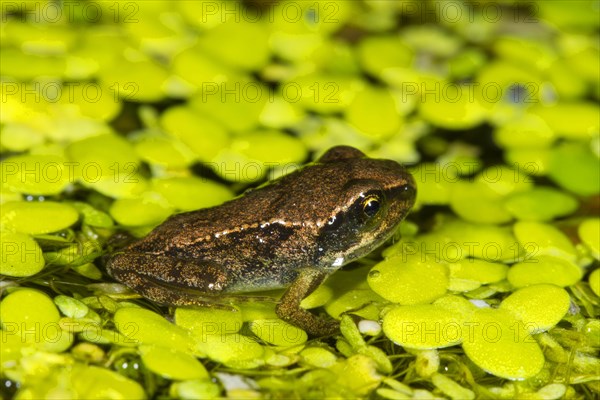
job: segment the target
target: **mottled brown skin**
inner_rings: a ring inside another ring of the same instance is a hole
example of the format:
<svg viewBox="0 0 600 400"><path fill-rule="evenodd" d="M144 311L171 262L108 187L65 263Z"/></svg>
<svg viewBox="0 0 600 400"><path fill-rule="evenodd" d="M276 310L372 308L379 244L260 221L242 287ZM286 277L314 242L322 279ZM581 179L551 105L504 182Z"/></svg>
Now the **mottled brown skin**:
<svg viewBox="0 0 600 400"><path fill-rule="evenodd" d="M156 228L145 238L112 255L107 264L108 271L113 277L147 298L163 304L179 306L212 304L216 298L232 294L288 287L276 309L278 316L316 336L332 334L338 329L337 321L318 318L300 307L300 302L318 287L327 276L344 265L367 254L390 237L413 205L416 191L414 180L401 165L391 160L369 159L359 150L345 146L331 148L316 162L253 190L219 206L175 215Z"/></svg>

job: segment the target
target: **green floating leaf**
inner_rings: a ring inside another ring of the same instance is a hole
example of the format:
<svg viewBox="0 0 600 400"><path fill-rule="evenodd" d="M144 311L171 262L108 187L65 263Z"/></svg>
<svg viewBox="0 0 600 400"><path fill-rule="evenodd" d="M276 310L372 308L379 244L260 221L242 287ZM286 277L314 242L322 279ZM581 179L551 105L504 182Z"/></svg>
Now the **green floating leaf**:
<svg viewBox="0 0 600 400"><path fill-rule="evenodd" d="M80 364L75 364L73 368L71 376L71 384L78 398L83 398L92 400L115 399L146 399L146 393L140 384L117 373L108 369L94 366L88 366Z"/></svg>
<svg viewBox="0 0 600 400"><path fill-rule="evenodd" d="M166 378L176 380L204 379L208 378L208 373L204 366L194 357L186 353L170 348L163 347L159 345L143 345L139 347L141 358L146 367L153 372Z"/></svg>
<svg viewBox="0 0 600 400"><path fill-rule="evenodd" d="M62 329L59 324L60 316L56 307L50 298L45 294L37 290L29 289L20 289L5 297L0 304L0 316L2 329L7 335L19 337L23 344L32 345L41 350L59 353L64 351L70 347L73 341L72 334Z"/></svg>
<svg viewBox="0 0 600 400"><path fill-rule="evenodd" d="M74 172L66 165L67 161L63 156L51 155L30 154L10 157L2 160L1 167L3 185L15 192L34 195L54 195L63 191L69 184L74 182L75 176Z"/></svg>
<svg viewBox="0 0 600 400"><path fill-rule="evenodd" d="M0 252L2 255L0 262L0 274L7 276L18 277L31 276L41 271L45 264L42 249L35 240L26 234L15 232L0 232Z"/></svg>
<svg viewBox="0 0 600 400"><path fill-rule="evenodd" d="M235 132L243 132L252 130L258 126L260 115L269 97L269 89L264 84L245 76L243 77L229 75L224 82L218 82L226 75L226 70L221 69L216 77L201 83L202 92L191 99L189 103L192 109L215 120L230 131ZM206 139L212 140L211 132L208 130Z"/></svg>
<svg viewBox="0 0 600 400"><path fill-rule="evenodd" d="M458 219L441 220L439 226L433 232L417 236L413 239L402 240L384 251L384 256L389 257L395 254L404 254L409 257L413 255L426 256L433 256L434 261L443 260L453 263L463 259L470 258L482 259L489 262L503 261L507 262L519 259L522 255L522 249L517 245L516 240L509 228L495 225L469 222Z"/></svg>
<svg viewBox="0 0 600 400"><path fill-rule="evenodd" d="M534 285L519 289L503 300L499 308L508 311L525 324L525 328L532 333L537 333L551 329L554 326L563 318L569 309L571 301L568 292L561 288L553 285L543 284L538 285Z"/></svg>
<svg viewBox="0 0 600 400"><path fill-rule="evenodd" d="M582 275L582 270L572 260L559 257L542 255L535 258L531 258L513 265L509 270L507 277L509 282L514 286L518 288L531 285L544 283L553 284L562 287L573 285L581 279Z"/></svg>
<svg viewBox="0 0 600 400"><path fill-rule="evenodd" d="M565 216L574 212L578 206L578 201L570 195L555 189L548 187L538 187L527 190L511 194L506 199L504 206L508 212L518 219L528 221L549 221L555 218Z"/></svg>
<svg viewBox="0 0 600 400"><path fill-rule="evenodd" d="M218 384L208 379L203 379L199 380L190 380L173 383L170 389L170 394L173 398L190 399L208 399L219 398L221 390Z"/></svg>
<svg viewBox="0 0 600 400"><path fill-rule="evenodd" d="M388 137L398 132L401 127L402 122L394 99L389 91L385 89L380 89L367 86L356 93L353 100L345 110L346 120L360 132L366 135L377 139Z"/></svg>
<svg viewBox="0 0 600 400"><path fill-rule="evenodd" d="M433 384L440 390L447 395L452 399L461 400L469 400L475 398L475 393L471 390L464 387L460 385L456 382L448 377L444 375L439 373L434 373L431 379Z"/></svg>
<svg viewBox="0 0 600 400"><path fill-rule="evenodd" d="M151 311L142 308L132 307L119 308L114 315L114 320L116 327L119 331L126 339L128 343L138 345L142 344L147 345L155 344L183 352L188 353L192 352L195 347L195 343L188 331L171 323L159 315Z"/></svg>
<svg viewBox="0 0 600 400"><path fill-rule="evenodd" d="M489 189L485 183L479 181L477 182L460 182L453 185L450 197L450 206L455 213L462 218L468 221L480 223L501 224L509 221L513 218L508 211L504 208L501 195Z"/></svg>
<svg viewBox="0 0 600 400"><path fill-rule="evenodd" d="M398 306L389 310L383 317L383 330L386 336L397 344L408 348L421 349L430 349L447 347L457 345L463 341L465 326L465 315L461 312L438 305L421 304L417 305Z"/></svg>
<svg viewBox="0 0 600 400"><path fill-rule="evenodd" d="M306 332L279 319L264 319L249 322L249 327L252 332L262 340L270 344L277 346L295 346L306 342L308 338Z"/></svg>
<svg viewBox="0 0 600 400"><path fill-rule="evenodd" d="M562 187L576 194L583 196L597 195L600 191L600 159L597 154L593 153L588 143L563 143L551 149L549 165L548 176Z"/></svg>
<svg viewBox="0 0 600 400"><path fill-rule="evenodd" d="M494 133L494 138L497 144L502 147L511 148L536 148L544 146L548 146L554 142L555 138L554 132L546 122L537 115L526 113L508 121L497 127Z"/></svg>
<svg viewBox="0 0 600 400"><path fill-rule="evenodd" d="M135 151L142 159L151 164L157 165L162 167L175 169L180 168L184 168L193 162L196 157L194 153L182 143L176 139L159 135L154 135L149 133L138 139L135 144Z"/></svg>
<svg viewBox="0 0 600 400"><path fill-rule="evenodd" d="M598 117L600 110L597 104L586 102L574 102L570 103L557 103L551 106L540 104L533 108L531 112L541 117L559 135L566 138L579 139L590 139L600 131Z"/></svg>
<svg viewBox="0 0 600 400"><path fill-rule="evenodd" d="M195 337L202 339L208 335L213 335L231 333L237 333L242 327L243 322L241 310L237 309L228 310L205 307L198 307L190 308L178 307L175 311L174 318L177 325L190 330Z"/></svg>
<svg viewBox="0 0 600 400"><path fill-rule="evenodd" d="M431 80L422 82L422 88L427 88L436 92L434 95L438 96L435 101L427 101L421 100L419 106L419 110L423 119L436 126L451 130L459 130L472 128L484 122L487 117L488 113L486 109L476 97L471 98L472 89L465 85L459 85L443 81ZM423 98L427 96L422 94Z"/></svg>
<svg viewBox="0 0 600 400"><path fill-rule="evenodd" d="M76 177L83 183L94 183L103 177L116 181L122 171L133 173L139 168L139 158L136 153L132 144L122 137L114 134L105 134L94 136L74 142L68 145L65 151L73 166L73 170Z"/></svg>
<svg viewBox="0 0 600 400"><path fill-rule="evenodd" d="M468 280L477 282L481 284L486 284L500 281L506 278L508 267L504 264L491 262L478 259L464 259L456 263L452 263L448 265L451 278Z"/></svg>
<svg viewBox="0 0 600 400"><path fill-rule="evenodd" d="M252 338L237 333L233 334L209 335L198 343L198 350L206 355L214 361L222 363L232 368L251 369L256 368L264 364L262 358L265 352L264 348Z"/></svg>
<svg viewBox="0 0 600 400"><path fill-rule="evenodd" d="M201 115L196 111L186 106L178 106L167 109L160 117L160 123L163 129L168 133L178 139L186 145L194 152L201 161L209 161L221 151L228 143L229 138L225 129L218 123L207 117Z"/></svg>
<svg viewBox="0 0 600 400"><path fill-rule="evenodd" d="M515 380L520 380L532 377L541 371L545 361L543 353L536 341L528 334L519 328L519 322L507 310L493 309L488 308L475 310L471 316L469 323L469 332L465 336L462 346L468 357L477 365L484 370L499 377Z"/></svg>
<svg viewBox="0 0 600 400"><path fill-rule="evenodd" d="M250 21L243 18L241 20L233 18L234 19L228 19L210 29L198 38L200 47L205 53L209 54L225 64L235 68L240 68L250 70L260 70L267 62L270 55L269 38L267 26L260 21ZM222 46L223 43L227 43L227 47Z"/></svg>
<svg viewBox="0 0 600 400"><path fill-rule="evenodd" d="M324 348L318 347L308 347L304 349L300 353L303 362L313 367L318 368L327 368L331 366L336 363L337 357L333 353L329 351Z"/></svg>
<svg viewBox="0 0 600 400"><path fill-rule="evenodd" d="M79 216L78 212L68 204L48 201L38 202L25 202L10 202L3 204L0 213L0 219L4 229L35 235L53 232L68 228L78 220Z"/></svg>
<svg viewBox="0 0 600 400"><path fill-rule="evenodd" d="M597 296L600 296L600 268L598 268L591 273L588 280L591 288Z"/></svg>
<svg viewBox="0 0 600 400"><path fill-rule="evenodd" d="M321 284L317 289L308 296L301 301L301 307L305 309L311 309L323 306L327 303L333 298L334 294L332 288L326 284Z"/></svg>
<svg viewBox="0 0 600 400"><path fill-rule="evenodd" d="M453 186L452 181L460 179L453 176L449 177L443 175L438 165L431 163L424 163L410 169L410 171L417 182L418 187L416 201L417 205L422 204L426 205L430 204L439 205L446 205L450 200L450 194Z"/></svg>
<svg viewBox="0 0 600 400"><path fill-rule="evenodd" d="M116 87L115 94L130 101L147 102L157 102L165 97L164 88L168 78L168 73L165 67L161 64L149 59L139 59L134 61L130 61L125 58L121 58L117 66L110 68L103 68L98 71L98 77L103 86L111 88Z"/></svg>
<svg viewBox="0 0 600 400"><path fill-rule="evenodd" d="M89 307L80 301L71 297L63 295L59 295L54 298L54 302L65 316L72 318L82 318L86 316L89 311Z"/></svg>
<svg viewBox="0 0 600 400"><path fill-rule="evenodd" d="M109 210L111 216L120 224L126 226L138 226L155 225L165 220L174 211L161 199L154 199L147 195L145 198L125 199L117 199L111 206Z"/></svg>
<svg viewBox="0 0 600 400"><path fill-rule="evenodd" d="M533 180L522 172L504 165L500 165L498 166L492 166L487 168L482 171L475 177L475 181L495 193L501 196L504 196L511 193L525 190L533 187Z"/></svg>
<svg viewBox="0 0 600 400"><path fill-rule="evenodd" d="M397 36L390 35L388 36L367 36L357 45L357 55L362 66L366 71L375 76L381 76L388 68L406 68L410 67L413 61L413 51Z"/></svg>
<svg viewBox="0 0 600 400"><path fill-rule="evenodd" d="M80 202L69 203L81 214L83 218L83 222L88 225L96 227L107 228L113 226L113 222L109 215L106 213L97 209L86 203Z"/></svg>
<svg viewBox="0 0 600 400"><path fill-rule="evenodd" d="M195 177L171 177L173 178L154 179L152 182L152 190L160 194L169 202L172 207L184 211L188 211L215 206L233 198L233 194L227 187L209 180Z"/></svg>
<svg viewBox="0 0 600 400"><path fill-rule="evenodd" d="M526 252L531 258L542 254L558 256L575 260L576 254L575 248L568 237L561 231L550 224L535 222L520 221L514 224L513 228L515 236Z"/></svg>
<svg viewBox="0 0 600 400"><path fill-rule="evenodd" d="M326 304L325 309L328 314L334 318L339 318L342 313L350 311L364 318L371 319L376 319L378 315L378 311L369 308L369 304L382 302L385 300L371 289L354 289L348 291L341 295L333 298L330 302Z"/></svg>
<svg viewBox="0 0 600 400"><path fill-rule="evenodd" d="M415 256L404 259L400 256L390 258L374 266L369 273L368 278L369 286L378 294L387 300L404 305L429 303L445 294L448 283L449 274L448 269L445 265L436 262L431 258Z"/></svg>
<svg viewBox="0 0 600 400"><path fill-rule="evenodd" d="M578 234L582 241L591 251L592 256L598 260L600 260L600 218L588 218L582 222L578 228Z"/></svg>
<svg viewBox="0 0 600 400"><path fill-rule="evenodd" d="M377 364L369 357L362 355L354 355L344 360L340 360L329 369L337 376L336 383L348 388L356 395L365 395L374 389L378 386L382 378L376 371Z"/></svg>

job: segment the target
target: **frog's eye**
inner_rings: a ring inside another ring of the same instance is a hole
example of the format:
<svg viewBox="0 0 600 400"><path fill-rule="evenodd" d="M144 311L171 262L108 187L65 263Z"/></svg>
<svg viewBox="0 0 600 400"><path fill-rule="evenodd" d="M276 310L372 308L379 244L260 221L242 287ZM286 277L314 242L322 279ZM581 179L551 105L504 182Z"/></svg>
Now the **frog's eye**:
<svg viewBox="0 0 600 400"><path fill-rule="evenodd" d="M379 212L380 208L380 200L378 196L377 196L372 195L365 198L362 203L363 208L363 212L368 218L372 218L373 217Z"/></svg>

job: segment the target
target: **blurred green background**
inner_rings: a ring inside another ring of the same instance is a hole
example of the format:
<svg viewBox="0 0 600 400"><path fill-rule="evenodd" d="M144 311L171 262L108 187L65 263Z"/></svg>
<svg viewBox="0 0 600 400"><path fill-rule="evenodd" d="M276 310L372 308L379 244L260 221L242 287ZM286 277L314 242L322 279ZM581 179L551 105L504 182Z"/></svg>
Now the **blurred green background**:
<svg viewBox="0 0 600 400"><path fill-rule="evenodd" d="M0 109L2 277L1 388L3 398L269 397L306 398L322 396L400 398L591 398L600 392L598 369L600 221L599 1L269 1L1 1L0 31ZM340 338L309 342L303 331L292 345L269 305L241 305L242 317L200 309L196 315L170 311L129 297L103 273L99 257L107 251L107 239L119 229L141 237L173 213L217 205L258 184L291 171L338 144L353 145L372 157L393 159L409 166L418 184L416 208L401 229L403 239L356 267L337 273L306 306L323 309L336 318L349 309L368 320L384 321L371 329L345 320ZM505 328L516 319L544 327L530 332L535 344L440 348L458 343L428 343L425 349L402 339L400 322L427 316L425 323L443 319L452 310L460 321L491 321ZM198 322L204 319L237 326L208 339ZM513 314L476 314L469 299L509 310ZM500 249L497 256L467 246L471 242ZM275 321L278 327L269 337L260 327ZM422 256L432 247L442 261ZM477 268L464 261L477 259ZM251 331L235 333L242 325Z"/></svg>

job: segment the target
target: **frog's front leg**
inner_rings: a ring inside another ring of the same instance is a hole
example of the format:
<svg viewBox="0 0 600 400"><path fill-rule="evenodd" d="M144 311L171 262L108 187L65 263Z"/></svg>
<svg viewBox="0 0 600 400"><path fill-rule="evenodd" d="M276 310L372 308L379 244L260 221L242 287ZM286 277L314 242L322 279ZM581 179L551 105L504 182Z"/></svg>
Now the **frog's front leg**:
<svg viewBox="0 0 600 400"><path fill-rule="evenodd" d="M328 276L325 272L312 268L302 269L299 275L284 294L276 308L277 315L283 320L301 328L313 336L327 336L336 333L339 329L339 322L333 319L327 320L318 317L314 315L300 306L301 301L314 291L323 281Z"/></svg>
<svg viewBox="0 0 600 400"><path fill-rule="evenodd" d="M181 259L165 256L142 253L121 252L113 254L107 264L107 270L110 275L143 296L158 303L176 306L214 306L218 299L217 297L228 285L230 278L224 269L214 263L207 262L200 260Z"/></svg>

